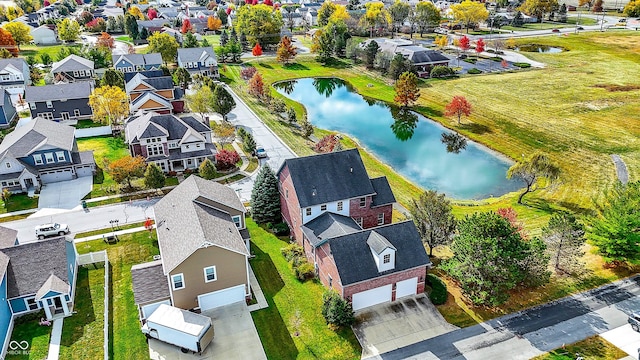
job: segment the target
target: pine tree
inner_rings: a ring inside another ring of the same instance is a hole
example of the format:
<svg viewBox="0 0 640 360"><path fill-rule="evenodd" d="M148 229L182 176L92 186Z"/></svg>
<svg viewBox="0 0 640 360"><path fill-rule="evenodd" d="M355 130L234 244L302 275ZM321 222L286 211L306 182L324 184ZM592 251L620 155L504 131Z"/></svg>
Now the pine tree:
<svg viewBox="0 0 640 360"><path fill-rule="evenodd" d="M146 187L150 189L157 189L162 188L165 184L166 177L162 171L159 166L154 163L149 163L144 175L144 182Z"/></svg>
<svg viewBox="0 0 640 360"><path fill-rule="evenodd" d="M273 170L266 163L261 169L255 181L251 196L252 218L258 223L265 223L269 222L274 223L280 222L281 217L280 206L280 195L278 189L278 181Z"/></svg>
<svg viewBox="0 0 640 360"><path fill-rule="evenodd" d="M287 114L287 118L290 124L293 124L297 122L297 118L296 114L295 109L291 107L291 108L288 109Z"/></svg>
<svg viewBox="0 0 640 360"><path fill-rule="evenodd" d="M215 166L212 161L208 158L205 161L200 164L199 169L199 175L203 178L207 180L210 180L216 178L218 174L217 174Z"/></svg>
<svg viewBox="0 0 640 360"><path fill-rule="evenodd" d="M220 37L220 46L222 47L226 46L226 45L229 40L228 34L227 33L224 29Z"/></svg>

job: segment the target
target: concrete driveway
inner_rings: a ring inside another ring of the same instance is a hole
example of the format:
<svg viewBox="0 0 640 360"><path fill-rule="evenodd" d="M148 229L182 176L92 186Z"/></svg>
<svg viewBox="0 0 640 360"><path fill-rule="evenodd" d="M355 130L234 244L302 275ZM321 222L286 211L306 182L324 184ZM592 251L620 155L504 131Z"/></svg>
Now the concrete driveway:
<svg viewBox="0 0 640 360"><path fill-rule="evenodd" d="M88 194L92 190L93 178L91 175L73 180L47 184L42 187L39 197L38 208L41 209L47 208L64 209L73 209L81 205L81 199Z"/></svg>
<svg viewBox="0 0 640 360"><path fill-rule="evenodd" d="M640 333L633 331L632 326L628 324L617 328L600 334L601 337L613 344L617 347L624 351L634 359L638 359L640 348Z"/></svg>
<svg viewBox="0 0 640 360"><path fill-rule="evenodd" d="M362 358L365 359L452 331L458 328L448 323L424 294L404 298L392 303L383 304L364 309L356 313L356 323L352 328L363 349Z"/></svg>
<svg viewBox="0 0 640 360"><path fill-rule="evenodd" d="M213 320L215 334L212 342L201 355L195 354L183 354L178 347L153 339L149 339L150 358L156 360L173 360L238 359L267 360L266 356L253 321L245 303L241 302L202 312L203 315L210 316Z"/></svg>

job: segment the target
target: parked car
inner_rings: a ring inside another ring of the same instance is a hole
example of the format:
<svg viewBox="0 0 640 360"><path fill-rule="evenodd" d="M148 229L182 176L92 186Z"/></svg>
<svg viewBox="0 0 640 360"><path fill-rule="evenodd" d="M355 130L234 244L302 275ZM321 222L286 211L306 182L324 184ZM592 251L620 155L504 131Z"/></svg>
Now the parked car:
<svg viewBox="0 0 640 360"><path fill-rule="evenodd" d="M583 30L585 29L581 26L579 26L578 25L577 30Z"/></svg>
<svg viewBox="0 0 640 360"><path fill-rule="evenodd" d="M561 31L559 29L555 28L551 30L553 31L551 32L555 33L559 33Z"/></svg>
<svg viewBox="0 0 640 360"><path fill-rule="evenodd" d="M258 158L266 158L267 156L267 154L264 148L262 147L257 147L255 151L255 156Z"/></svg>
<svg viewBox="0 0 640 360"><path fill-rule="evenodd" d="M70 232L69 228L67 224L51 223L47 224L37 225L35 228L36 237L41 240L46 237L53 236L62 236Z"/></svg>
<svg viewBox="0 0 640 360"><path fill-rule="evenodd" d="M628 318L628 322L631 326L632 329L637 332L640 332L640 314L635 312L631 314L630 314Z"/></svg>

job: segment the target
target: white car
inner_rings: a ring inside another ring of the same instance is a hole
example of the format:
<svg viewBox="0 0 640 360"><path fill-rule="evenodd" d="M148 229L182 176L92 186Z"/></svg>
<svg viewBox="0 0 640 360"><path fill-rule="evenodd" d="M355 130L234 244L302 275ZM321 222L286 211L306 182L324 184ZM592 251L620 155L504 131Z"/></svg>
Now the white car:
<svg viewBox="0 0 640 360"><path fill-rule="evenodd" d="M69 228L67 224L51 223L39 225L35 227L35 231L37 238L41 240L49 236L62 236L70 232Z"/></svg>

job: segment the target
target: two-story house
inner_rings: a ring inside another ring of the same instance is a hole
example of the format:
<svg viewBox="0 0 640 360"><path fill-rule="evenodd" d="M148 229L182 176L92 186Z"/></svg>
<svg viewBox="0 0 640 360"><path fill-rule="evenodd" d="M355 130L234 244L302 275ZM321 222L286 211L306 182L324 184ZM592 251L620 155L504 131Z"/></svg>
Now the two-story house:
<svg viewBox="0 0 640 360"><path fill-rule="evenodd" d="M148 54L132 54L112 55L112 59L115 69L123 72L123 73L144 71L153 70L158 70L162 64L162 58L160 53L150 53Z"/></svg>
<svg viewBox="0 0 640 360"><path fill-rule="evenodd" d="M74 134L75 130L73 127L46 120L41 118L36 118L6 135L0 146L0 182L2 189L6 188L14 193L27 191L31 189L39 189L42 184L73 179L84 176L92 176L95 171L95 163L92 151L79 152Z"/></svg>
<svg viewBox="0 0 640 360"><path fill-rule="evenodd" d="M410 221L391 224L393 204L396 200L385 177L370 179L357 149L343 151L285 160L278 173L282 217L291 229L295 241L303 247L308 260L314 264L319 278L326 287L334 288L358 310L366 307L424 291L425 271L430 262L414 224Z"/></svg>
<svg viewBox="0 0 640 360"><path fill-rule="evenodd" d="M0 88L7 89L12 96L12 99L14 103L18 101L18 95L22 96L26 86L31 85L30 71L29 66L23 58L8 58L6 59L0 59Z"/></svg>
<svg viewBox="0 0 640 360"><path fill-rule="evenodd" d="M219 78L217 58L212 47L202 47L198 48L182 48L178 49L177 58L178 66L187 70L192 74L199 74L216 78Z"/></svg>
<svg viewBox="0 0 640 360"><path fill-rule="evenodd" d="M94 69L94 62L74 54L72 54L61 60L52 64L51 70L52 78L55 83L67 83L79 81L94 81L95 76Z"/></svg>
<svg viewBox="0 0 640 360"><path fill-rule="evenodd" d="M245 208L234 190L226 186L195 176L190 176L154 205L153 209L156 221L160 260L132 266L132 283L135 302L138 306L140 319L144 321L160 304L167 304L184 309L198 309L202 311L245 300L251 297L248 258L249 235L245 223Z"/></svg>
<svg viewBox="0 0 640 360"><path fill-rule="evenodd" d="M25 93L25 99L29 104L32 118L40 117L49 120L74 124L79 120L92 118L93 112L89 104L89 97L93 89L93 82L85 81L74 82L74 83L27 87Z"/></svg>
<svg viewBox="0 0 640 360"><path fill-rule="evenodd" d="M148 74L138 73L125 83L125 90L130 100L130 110L131 114L153 112L164 114L169 114L173 112L181 112L184 107L183 100L178 98L183 92L174 87L173 81L171 76L161 76L153 77L146 72Z"/></svg>
<svg viewBox="0 0 640 360"><path fill-rule="evenodd" d="M18 116L15 106L13 104L9 91L5 89L0 89L0 128L4 128L9 127Z"/></svg>
<svg viewBox="0 0 640 360"><path fill-rule="evenodd" d="M186 169L196 169L207 158L215 162L216 147L212 142L212 131L208 124L202 122L191 116L179 117L170 114L164 115L151 112L143 115L132 116L125 124L125 141L128 145L131 156L141 156L149 163L156 163L164 172L180 172Z"/></svg>
<svg viewBox="0 0 640 360"><path fill-rule="evenodd" d="M77 253L72 239L65 237L58 238L13 246L4 246L0 250L0 346L1 352L0 357L4 358L10 341L15 317L34 312L44 310L46 319L51 320L72 315L72 311L76 287L77 269ZM11 235L7 240L8 245L12 239Z"/></svg>
<svg viewBox="0 0 640 360"><path fill-rule="evenodd" d="M57 44L58 42L57 34L54 28L52 28L48 25L44 24L31 30L30 33L33 38L34 43L37 45L50 45Z"/></svg>

